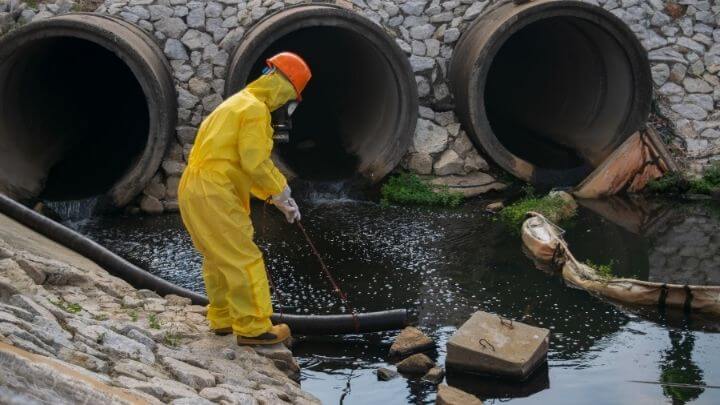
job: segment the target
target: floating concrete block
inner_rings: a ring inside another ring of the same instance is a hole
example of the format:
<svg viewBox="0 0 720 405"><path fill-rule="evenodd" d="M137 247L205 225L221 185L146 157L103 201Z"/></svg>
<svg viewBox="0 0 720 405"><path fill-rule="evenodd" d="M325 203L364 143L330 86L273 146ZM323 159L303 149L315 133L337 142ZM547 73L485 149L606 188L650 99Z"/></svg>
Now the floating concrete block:
<svg viewBox="0 0 720 405"><path fill-rule="evenodd" d="M540 365L546 362L549 338L549 330L503 319L494 314L478 311L452 336L447 345L446 368L460 371L504 377L512 379L524 380Z"/></svg>

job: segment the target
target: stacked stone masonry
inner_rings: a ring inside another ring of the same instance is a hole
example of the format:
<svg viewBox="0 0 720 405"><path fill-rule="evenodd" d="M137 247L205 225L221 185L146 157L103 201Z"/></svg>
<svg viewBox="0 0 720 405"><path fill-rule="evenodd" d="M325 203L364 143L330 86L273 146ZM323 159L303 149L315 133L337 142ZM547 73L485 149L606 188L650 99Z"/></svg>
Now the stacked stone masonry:
<svg viewBox="0 0 720 405"><path fill-rule="evenodd" d="M161 169L139 201L144 211L176 210L176 188L199 124L223 100L226 72L230 52L256 22L276 10L305 2L298 0L201 0L107 0L94 11L117 16L140 27L155 37L170 61L177 84L179 122L176 139L169 148ZM608 10L626 22L648 51L657 100L661 113L674 125L675 135L673 141L686 156L689 172L698 173L711 161L720 155L720 112L717 108L720 91L720 5L709 1L679 0L675 3L658 0L587 0ZM474 148L452 111L453 103L447 79L448 66L455 44L468 24L501 2L462 0L356 0L337 3L354 10L378 25L393 38L406 54L415 74L420 104L419 118L414 141L401 165L419 174L462 175L488 170L488 163ZM78 6L70 0L41 4L35 10L14 0L0 0L0 32L6 32L16 25L76 10Z"/></svg>

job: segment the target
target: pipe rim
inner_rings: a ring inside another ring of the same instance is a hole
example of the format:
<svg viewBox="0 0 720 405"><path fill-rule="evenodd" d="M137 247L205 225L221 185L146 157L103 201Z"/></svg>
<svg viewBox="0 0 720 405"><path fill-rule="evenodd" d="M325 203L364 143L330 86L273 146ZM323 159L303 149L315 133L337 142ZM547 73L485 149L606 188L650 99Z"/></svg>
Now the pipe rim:
<svg viewBox="0 0 720 405"><path fill-rule="evenodd" d="M177 118L176 96L170 67L160 47L138 27L115 17L90 13L69 13L24 25L0 39L0 64L11 56L15 51L28 44L52 38L74 38L90 42L116 55L131 71L143 91L149 114L149 120L145 146L140 155L134 156L126 172L104 193L103 197L112 205L120 207L130 203L134 197L140 193L160 168L167 147L174 134ZM146 58L159 55L161 64L155 66ZM173 94L168 94L167 87L170 83Z"/></svg>
<svg viewBox="0 0 720 405"><path fill-rule="evenodd" d="M373 160L359 167L357 172L373 183L378 182L392 171L400 162L412 143L416 127L419 107L415 77L408 59L394 40L373 22L350 9L333 4L300 4L281 9L261 19L250 28L232 51L226 79L225 92L226 97L241 89L247 82L248 77L254 65L268 46L288 34L304 28L321 27L333 27L347 30L364 37L385 60L394 75L397 93L399 94L398 117L389 139L393 140L383 152L378 154ZM294 178L294 173L282 160L277 163Z"/></svg>
<svg viewBox="0 0 720 405"><path fill-rule="evenodd" d="M558 184L566 185L577 184L593 169L581 172L576 169L553 169L540 167L516 155L506 148L492 130L485 106L485 81L495 57L510 37L534 22L553 17L577 17L600 27L621 45L631 70L634 85L631 106L626 113L620 130L616 134L612 145L615 149L629 136L646 122L651 107L652 89L649 60L646 52L635 35L621 19L603 8L586 3L568 0L541 0L517 6L511 3L496 8L472 22L457 44L455 55L471 45L469 39L474 31L479 31L486 24L495 28L491 34L485 37L480 50L473 53L472 69L466 83L453 83L453 91L466 99L465 111L458 111L460 117L467 116L467 122L463 123L474 144L488 153L499 166L521 179L536 184ZM460 69L458 61L454 58L452 70ZM508 7L515 7L511 12L506 11Z"/></svg>

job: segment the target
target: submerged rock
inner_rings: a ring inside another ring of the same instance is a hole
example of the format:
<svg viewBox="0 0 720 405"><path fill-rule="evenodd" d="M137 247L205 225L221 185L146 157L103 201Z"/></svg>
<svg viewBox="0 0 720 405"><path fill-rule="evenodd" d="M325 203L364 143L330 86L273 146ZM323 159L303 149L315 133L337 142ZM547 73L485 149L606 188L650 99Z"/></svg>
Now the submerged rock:
<svg viewBox="0 0 720 405"><path fill-rule="evenodd" d="M424 375L422 379L426 381L430 382L434 384L438 384L441 383L445 376L445 370L438 366L432 368Z"/></svg>
<svg viewBox="0 0 720 405"><path fill-rule="evenodd" d="M438 392L436 402L437 405L482 405L482 401L476 397L459 389L446 385L440 385L438 388Z"/></svg>
<svg viewBox="0 0 720 405"><path fill-rule="evenodd" d="M426 372L435 366L435 364L427 355L423 354L415 354L403 360L397 364L397 370L402 373L418 375L428 373Z"/></svg>
<svg viewBox="0 0 720 405"><path fill-rule="evenodd" d="M501 201L497 201L499 202L494 202L487 205L486 207L486 211L494 213L496 213L500 211L504 208L504 203Z"/></svg>
<svg viewBox="0 0 720 405"><path fill-rule="evenodd" d="M504 319L494 314L478 311L456 331L447 344L446 367L461 371L498 376L519 380L524 380L540 365L546 362L549 339L549 330L528 325L522 323Z"/></svg>
<svg viewBox="0 0 720 405"><path fill-rule="evenodd" d="M395 371L387 368L380 367L376 372L376 373L378 380L383 381L388 381L393 379L397 377L398 375L399 374Z"/></svg>
<svg viewBox="0 0 720 405"><path fill-rule="evenodd" d="M435 347L435 343L421 331L415 327L409 326L404 329L396 338L390 349L389 353L390 357L405 357L411 354L425 351L433 349Z"/></svg>
<svg viewBox="0 0 720 405"><path fill-rule="evenodd" d="M432 180L430 184L441 186L448 186L450 191L456 191L461 193L466 197L474 197L492 191L504 190L507 186L503 183L498 181L490 175L482 172L478 172L474 174L465 176L452 176L440 177Z"/></svg>

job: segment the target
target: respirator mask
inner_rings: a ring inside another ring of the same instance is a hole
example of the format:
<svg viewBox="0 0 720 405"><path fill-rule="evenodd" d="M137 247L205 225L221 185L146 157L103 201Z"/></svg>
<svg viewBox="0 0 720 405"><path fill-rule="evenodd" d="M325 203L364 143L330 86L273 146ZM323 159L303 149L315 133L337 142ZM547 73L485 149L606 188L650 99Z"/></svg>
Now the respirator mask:
<svg viewBox="0 0 720 405"><path fill-rule="evenodd" d="M271 123L273 130L273 141L277 143L289 143L290 139L290 132L292 129L292 124L291 117L295 111L298 105L298 101L291 101L271 113ZM275 72L275 68L267 67L262 70L262 74L270 74Z"/></svg>
<svg viewBox="0 0 720 405"><path fill-rule="evenodd" d="M288 143L290 140L290 132L292 129L292 122L291 117L295 111L298 105L298 101L292 101L272 113L272 126L274 131L273 136L273 140L278 143Z"/></svg>

